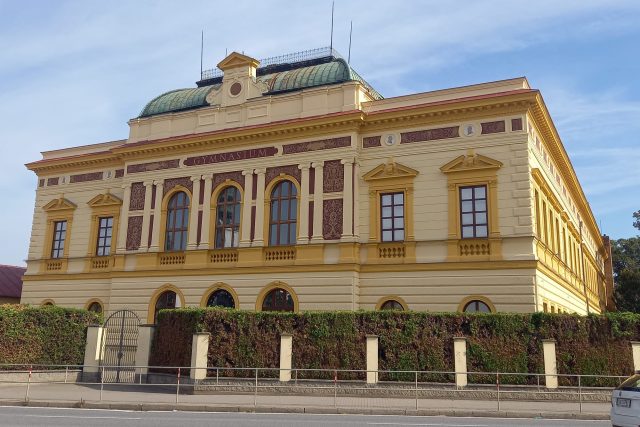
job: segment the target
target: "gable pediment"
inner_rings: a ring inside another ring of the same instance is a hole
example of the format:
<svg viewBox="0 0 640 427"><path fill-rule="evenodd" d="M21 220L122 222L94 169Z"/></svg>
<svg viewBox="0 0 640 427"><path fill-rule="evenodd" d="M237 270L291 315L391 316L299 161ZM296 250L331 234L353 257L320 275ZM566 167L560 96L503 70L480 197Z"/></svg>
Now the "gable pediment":
<svg viewBox="0 0 640 427"><path fill-rule="evenodd" d="M112 194L107 192L108 193L100 194L91 199L87 204L91 207L121 206L122 200L116 196Z"/></svg>
<svg viewBox="0 0 640 427"><path fill-rule="evenodd" d="M386 164L381 164L365 174L362 178L366 181L373 181L398 178L413 178L418 175L418 171L409 167L396 162L392 159L389 159Z"/></svg>
<svg viewBox="0 0 640 427"><path fill-rule="evenodd" d="M43 210L47 212L53 212L69 210L74 210L77 206L73 203L63 197L49 201L44 207L43 205Z"/></svg>
<svg viewBox="0 0 640 427"><path fill-rule="evenodd" d="M220 62L217 66L220 70L224 71L229 69L246 66L251 66L257 68L259 64L259 61L255 59L237 52L233 52Z"/></svg>
<svg viewBox="0 0 640 427"><path fill-rule="evenodd" d="M476 153L472 150L469 150L466 155L462 155L442 166L440 169L443 173L450 173L468 171L488 169L498 169L504 165L499 161Z"/></svg>

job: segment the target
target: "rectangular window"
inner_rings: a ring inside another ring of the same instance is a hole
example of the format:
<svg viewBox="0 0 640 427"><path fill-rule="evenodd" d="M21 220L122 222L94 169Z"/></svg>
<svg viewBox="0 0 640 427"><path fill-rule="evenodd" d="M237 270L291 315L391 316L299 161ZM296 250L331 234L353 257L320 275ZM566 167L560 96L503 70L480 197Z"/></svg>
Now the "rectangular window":
<svg viewBox="0 0 640 427"><path fill-rule="evenodd" d="M401 241L405 241L405 224L404 201L404 192L399 192L397 193L393 193L381 194L381 233L383 242Z"/></svg>
<svg viewBox="0 0 640 427"><path fill-rule="evenodd" d="M96 252L96 256L109 256L110 254L112 236L113 222L113 217L104 217L99 219L99 224L97 241Z"/></svg>
<svg viewBox="0 0 640 427"><path fill-rule="evenodd" d="M54 224L54 233L52 245L51 258L62 258L64 254L64 248L66 236L67 225L67 221L56 221Z"/></svg>
<svg viewBox="0 0 640 427"><path fill-rule="evenodd" d="M488 222L487 199L487 190L485 185L480 186L460 187L460 204L461 238L484 238L488 237Z"/></svg>

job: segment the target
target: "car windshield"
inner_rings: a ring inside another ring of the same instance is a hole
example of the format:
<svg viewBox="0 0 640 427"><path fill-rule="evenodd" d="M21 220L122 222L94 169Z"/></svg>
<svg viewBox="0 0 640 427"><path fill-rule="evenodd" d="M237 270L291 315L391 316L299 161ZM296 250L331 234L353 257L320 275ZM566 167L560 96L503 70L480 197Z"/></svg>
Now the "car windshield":
<svg viewBox="0 0 640 427"><path fill-rule="evenodd" d="M623 383L617 388L621 390L640 391L640 374L635 374L623 382Z"/></svg>

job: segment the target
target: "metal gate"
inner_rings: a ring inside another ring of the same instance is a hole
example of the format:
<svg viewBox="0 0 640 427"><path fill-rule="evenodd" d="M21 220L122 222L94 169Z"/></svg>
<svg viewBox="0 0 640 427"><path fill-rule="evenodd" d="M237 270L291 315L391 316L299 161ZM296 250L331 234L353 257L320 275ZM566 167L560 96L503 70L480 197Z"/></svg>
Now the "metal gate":
<svg viewBox="0 0 640 427"><path fill-rule="evenodd" d="M129 310L120 310L110 315L104 323L104 349L101 361L101 367L102 381L110 383L130 383L135 382L135 358L138 341L138 334L140 321L137 315L133 312Z"/></svg>

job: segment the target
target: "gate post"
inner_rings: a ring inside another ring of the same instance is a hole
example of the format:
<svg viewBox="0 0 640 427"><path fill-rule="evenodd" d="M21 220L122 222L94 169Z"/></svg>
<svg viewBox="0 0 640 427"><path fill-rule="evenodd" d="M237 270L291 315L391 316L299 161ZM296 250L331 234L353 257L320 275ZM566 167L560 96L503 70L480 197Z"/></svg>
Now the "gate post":
<svg viewBox="0 0 640 427"><path fill-rule="evenodd" d="M374 335L366 335L366 354L367 384L376 384L378 381L378 355L379 347L378 336Z"/></svg>
<svg viewBox="0 0 640 427"><path fill-rule="evenodd" d="M542 340L543 346L544 366L545 372L545 381L547 389L557 389L558 387L557 367L556 358L556 341L553 339L546 339Z"/></svg>
<svg viewBox="0 0 640 427"><path fill-rule="evenodd" d="M287 382L291 380L292 354L292 334L281 334L280 354L280 358L279 365L280 363L279 378L279 382Z"/></svg>
<svg viewBox="0 0 640 427"><path fill-rule="evenodd" d="M640 371L640 342L636 341L631 341L630 344L631 344L633 361L634 371Z"/></svg>
<svg viewBox="0 0 640 427"><path fill-rule="evenodd" d="M454 364L456 384L457 387L466 387L468 383L467 370L467 353L466 349L467 339L464 337L454 337Z"/></svg>
<svg viewBox="0 0 640 427"><path fill-rule="evenodd" d="M206 378L208 359L208 350L210 337L210 333L206 332L201 332L193 334L192 347L190 378L194 380L201 380Z"/></svg>
<svg viewBox="0 0 640 427"><path fill-rule="evenodd" d="M155 324L146 324L140 326L139 330L137 346L135 357L135 382L146 382L149 369L148 367L153 339L156 326Z"/></svg>
<svg viewBox="0 0 640 427"><path fill-rule="evenodd" d="M99 325L92 325L87 327L87 333L83 369L83 380L87 380L92 381L97 380L100 368L99 367L101 359L103 346L103 327Z"/></svg>

